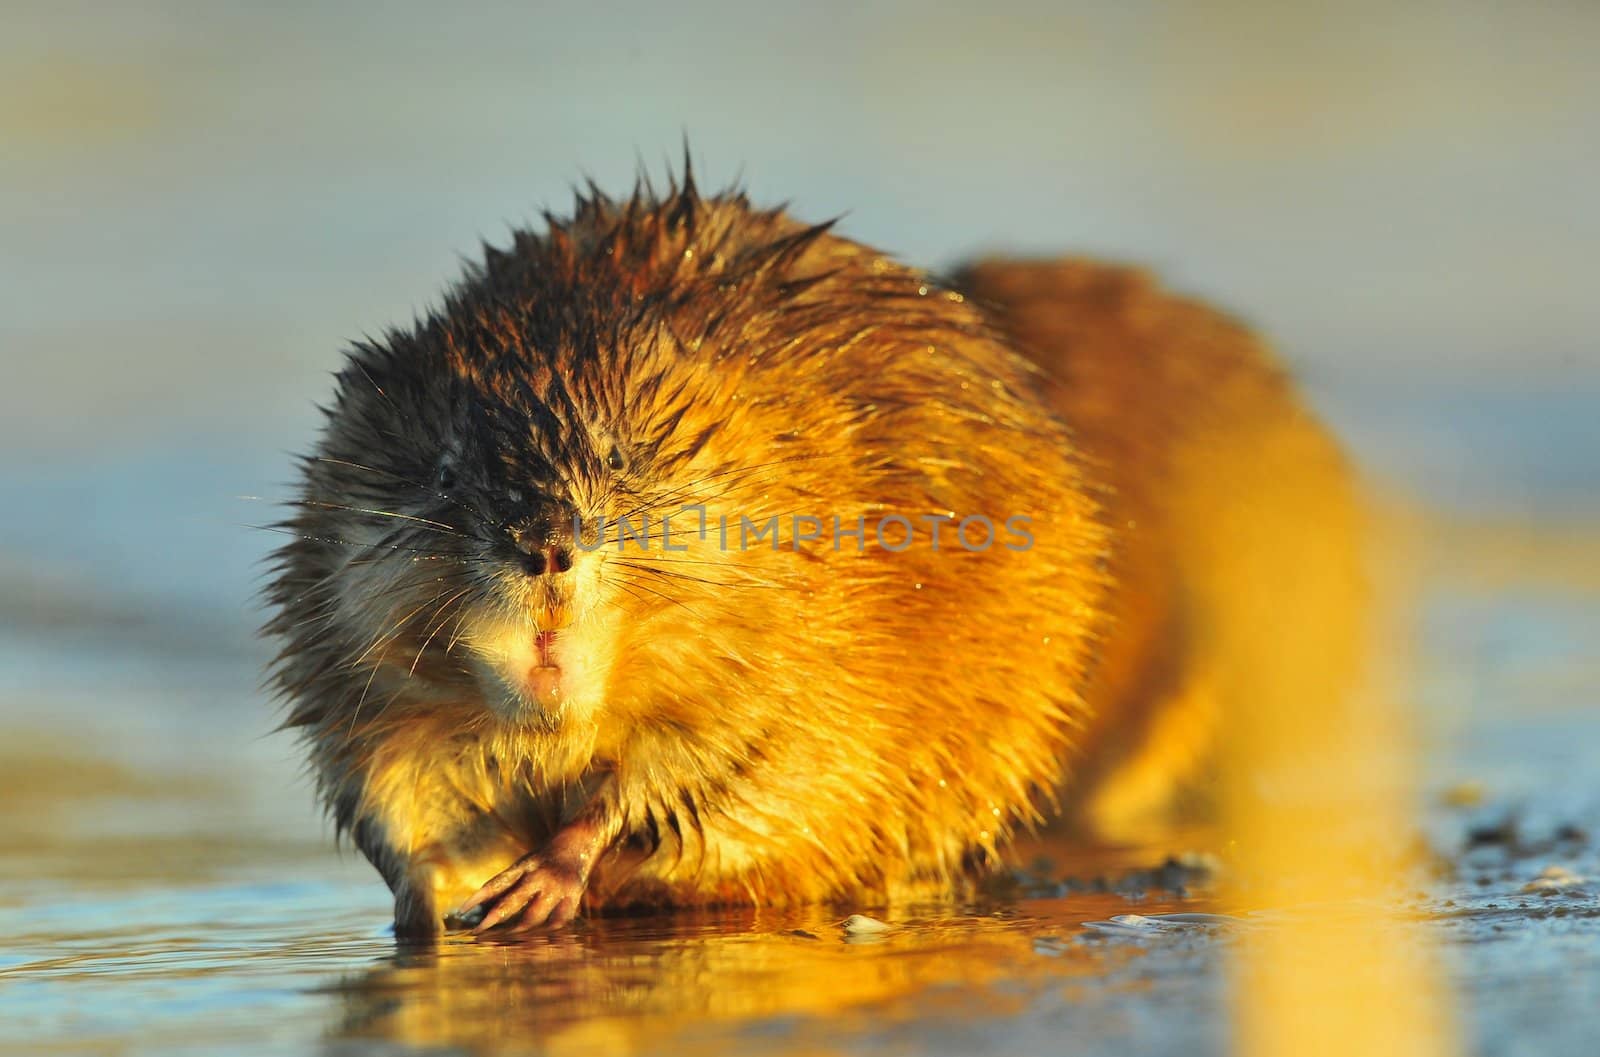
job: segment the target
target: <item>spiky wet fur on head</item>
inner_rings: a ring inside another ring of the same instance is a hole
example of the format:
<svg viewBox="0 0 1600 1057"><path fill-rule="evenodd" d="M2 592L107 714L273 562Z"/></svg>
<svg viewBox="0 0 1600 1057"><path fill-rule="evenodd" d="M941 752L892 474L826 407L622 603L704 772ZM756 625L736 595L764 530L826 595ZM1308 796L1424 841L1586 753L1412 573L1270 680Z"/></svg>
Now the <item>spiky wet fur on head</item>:
<svg viewBox="0 0 1600 1057"><path fill-rule="evenodd" d="M703 199L688 178L663 196L642 188L622 203L590 190L573 213L487 254L424 320L351 350L287 530L297 537L278 553L269 629L284 645L275 671L340 829L350 829L405 903L479 880L440 878L473 849L534 848L574 799L608 775L606 811L643 856L595 881L593 900L778 901L878 893L923 879L945 884L1050 796L1065 760L1099 621L1104 534L1062 424L1038 403L1032 372L958 296L872 250L730 194ZM785 523L780 548L721 546L716 532L660 538L660 517L695 503L729 518L868 518L867 543L793 545ZM570 573L532 577L519 564L508 525L555 525L575 515L586 523L649 516L652 547L580 551ZM1032 549L965 551L918 518L947 513L1031 518ZM513 685L539 631L557 626L564 695L554 704L531 701ZM917 539L898 553L878 545L870 525L886 513L912 519Z"/></svg>

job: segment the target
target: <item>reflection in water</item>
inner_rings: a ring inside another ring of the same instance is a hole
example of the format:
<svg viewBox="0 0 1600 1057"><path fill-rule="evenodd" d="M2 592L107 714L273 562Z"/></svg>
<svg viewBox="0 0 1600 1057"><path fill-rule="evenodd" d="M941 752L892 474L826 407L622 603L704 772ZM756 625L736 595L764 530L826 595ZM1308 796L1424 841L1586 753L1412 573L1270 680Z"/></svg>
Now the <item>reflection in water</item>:
<svg viewBox="0 0 1600 1057"><path fill-rule="evenodd" d="M1438 991L1428 938L1415 932L1397 945L1407 913L1395 902L1373 905L1372 893L1401 891L1417 870L1407 851L1415 841L1415 766L1411 733L1393 668L1406 662L1395 629L1414 623L1393 615L1414 596L1401 539L1370 549L1364 568L1308 533L1308 541L1289 540L1243 503L1226 503L1220 538L1253 554L1289 551L1283 563L1258 567L1295 570L1268 580L1230 574L1224 588L1243 619L1214 633L1239 640L1216 656L1249 660L1226 680L1219 770L1223 828L1232 849L1229 896L1272 908L1316 907L1293 928L1256 929L1242 941L1234 966L1233 1015L1241 1057L1338 1057L1370 1053L1401 1057L1439 1057L1456 1051ZM1278 493L1313 519L1326 517L1303 484L1291 480Z"/></svg>
<svg viewBox="0 0 1600 1057"><path fill-rule="evenodd" d="M1461 583L1432 591L1418 625L1425 649L1419 713L1428 719L1429 786L1472 782L1474 798L1431 799L1425 827L1443 872L1400 876L1385 868L1332 877L1358 896L1355 919L1305 904L1321 890L1232 887L1222 900L1180 898L1165 875L1160 898L1131 896L1116 882L1161 856L1138 848L1094 857L1048 842L1038 847L1056 861L1044 878L1109 876L1111 886L1025 887L980 909L935 907L894 917L895 931L850 943L836 924L853 907L777 914L753 911L595 920L569 935L398 948L386 931L389 895L358 855L334 856L317 825L293 814L310 799L295 790L293 751L239 717L254 704L254 669L231 659L214 673L187 654L122 649L109 633L87 646L64 635L0 634L0 798L0 1052L169 1054L568 1053L993 1053L1209 1057L1230 1052L1226 959L1251 943L1284 959L1299 981L1360 985L1334 999L1369 1002L1354 1029L1375 1025L1394 992L1367 953L1421 955L1427 935L1439 940L1470 1053L1591 1053L1591 1008L1600 970L1600 799L1594 651L1600 608L1594 593L1550 574L1514 595ZM1114 916L1211 909L1245 917L1245 933L1109 934L1082 927ZM1551 866L1587 882L1525 891ZM1259 983L1233 990L1261 1011L1274 991ZM1324 866L1326 826L1303 832ZM1413 907L1428 916L1424 925L1398 919ZM1232 847L1222 865L1236 868L1243 852ZM1179 846L1210 846L1201 834Z"/></svg>
<svg viewBox="0 0 1600 1057"><path fill-rule="evenodd" d="M1032 901L985 916L943 915L901 919L890 933L847 937L838 926L839 913L815 909L782 913L742 910L591 921L575 932L495 942L462 938L398 949L393 958L328 988L343 1008L334 1039L402 1042L413 1047L464 1046L477 1053L527 1049L554 1054L658 1051L745 1052L759 1039L762 1052L803 1052L898 1027L931 1042L947 1023L994 1026L994 1019L1023 1012L1045 990L1100 979L1139 952L1137 947L1074 942L1084 920L1127 911L1125 899L1106 895L1069 900Z"/></svg>

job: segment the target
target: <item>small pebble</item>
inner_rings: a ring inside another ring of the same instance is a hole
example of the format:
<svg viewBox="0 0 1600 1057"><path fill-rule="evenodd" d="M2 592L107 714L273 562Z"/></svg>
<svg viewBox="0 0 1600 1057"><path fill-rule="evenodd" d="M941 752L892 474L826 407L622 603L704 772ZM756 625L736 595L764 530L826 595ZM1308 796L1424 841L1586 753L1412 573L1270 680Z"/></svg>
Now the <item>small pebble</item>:
<svg viewBox="0 0 1600 1057"><path fill-rule="evenodd" d="M1466 781L1455 784L1443 791L1441 798L1445 806L1461 809L1481 806L1486 801L1486 791L1481 783L1474 781Z"/></svg>
<svg viewBox="0 0 1600 1057"><path fill-rule="evenodd" d="M1520 891L1526 893L1553 893L1563 891L1583 884L1586 879L1560 866L1547 866L1534 880L1524 885Z"/></svg>
<svg viewBox="0 0 1600 1057"><path fill-rule="evenodd" d="M892 926L880 920L862 914L852 914L840 923L840 927L848 934L857 935L882 933L892 930Z"/></svg>
<svg viewBox="0 0 1600 1057"><path fill-rule="evenodd" d="M1519 840L1519 829L1517 821L1514 817L1506 817L1498 820L1473 826L1467 831L1466 840L1468 850L1487 846L1506 847L1515 847Z"/></svg>
<svg viewBox="0 0 1600 1057"><path fill-rule="evenodd" d="M1168 935L1181 932L1208 931L1241 925L1240 919L1226 915L1199 913L1172 913L1145 916L1135 914L1117 915L1105 921L1089 921L1083 923L1084 927L1098 933L1126 936L1151 936Z"/></svg>

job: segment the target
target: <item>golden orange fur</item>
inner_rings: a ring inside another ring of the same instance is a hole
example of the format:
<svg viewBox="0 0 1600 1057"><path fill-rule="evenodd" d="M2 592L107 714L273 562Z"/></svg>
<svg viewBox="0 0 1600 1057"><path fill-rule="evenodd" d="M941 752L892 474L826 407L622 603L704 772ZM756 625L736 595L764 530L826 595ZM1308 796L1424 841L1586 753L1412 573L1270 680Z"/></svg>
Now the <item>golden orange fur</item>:
<svg viewBox="0 0 1600 1057"><path fill-rule="evenodd" d="M584 199L575 217L494 252L417 328L353 351L280 559L272 630L285 641L278 673L333 812L394 888L399 929L428 934L477 890L532 900L522 924L564 920L581 891L586 906L849 901L858 905L957 889L1015 833L1064 809L1103 829L1122 830L1162 816L1205 759L1237 665L1206 653L1219 644L1272 637L1280 628L1229 629L1228 575L1294 578L1277 565L1354 548L1348 480L1337 452L1249 333L1129 272L1085 263L984 262L948 289L868 248L733 197L702 200L690 184L663 198ZM1206 529L1253 507L1285 544L1253 558ZM642 546L611 535L590 551L559 528L569 514L581 524L649 517ZM1316 524L1268 495L1287 477L1326 514ZM965 545L955 531L972 514L991 520L987 546ZM775 534L741 539L741 517Z"/></svg>
<svg viewBox="0 0 1600 1057"><path fill-rule="evenodd" d="M1361 676L1366 588L1362 566L1363 508L1347 462L1335 442L1297 398L1289 380L1252 332L1205 305L1164 292L1144 271L1083 260L1019 262L990 259L964 269L958 283L983 302L1018 348L1045 369L1043 396L1070 423L1113 536L1116 587L1106 598L1112 628L1089 696L1095 707L1070 783L1079 820L1093 832L1122 837L1157 831L1177 807L1206 812L1212 792L1208 766L1230 702L1254 692L1274 660L1293 655L1305 681L1274 704L1289 714L1310 707L1336 708ZM1270 607L1274 624L1259 624L1262 603Z"/></svg>

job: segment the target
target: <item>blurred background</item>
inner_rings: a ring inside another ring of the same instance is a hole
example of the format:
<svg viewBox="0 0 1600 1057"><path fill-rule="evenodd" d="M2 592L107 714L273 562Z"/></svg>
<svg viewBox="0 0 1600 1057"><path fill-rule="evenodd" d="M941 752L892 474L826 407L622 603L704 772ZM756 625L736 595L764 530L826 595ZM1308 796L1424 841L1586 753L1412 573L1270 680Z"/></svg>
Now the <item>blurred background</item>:
<svg viewBox="0 0 1600 1057"><path fill-rule="evenodd" d="M1594 646L1600 639L1600 301L1595 284L1600 208L1600 6L1582 2L1371 5L915 3L498 5L251 3L18 4L9 0L0 34L0 446L0 745L1 906L29 880L149 870L225 871L239 834L321 850L325 834L257 681L266 650L254 637L261 557L279 538L247 527L275 519L294 451L307 447L343 344L424 311L478 245L567 202L576 179L625 192L640 163L659 176L687 134L704 187L742 179L753 198L816 219L844 213L843 232L935 269L982 251L1090 253L1150 265L1173 287L1216 300L1267 333L1420 545L1409 553L1426 591L1409 635L1424 661L1413 697L1434 784L1477 778L1555 813L1595 792ZM117 864L62 834L128 840Z"/></svg>

